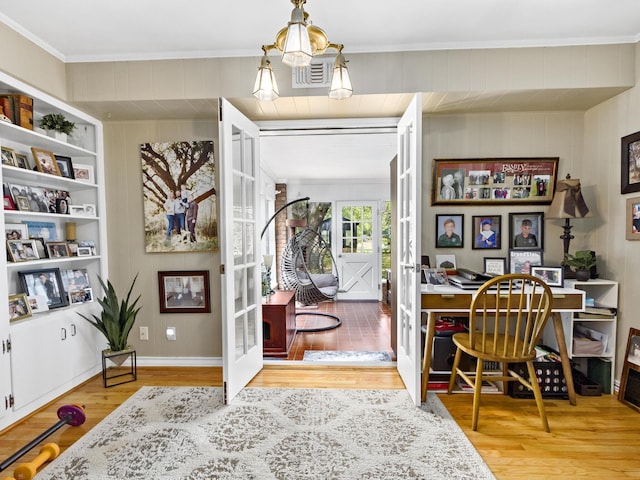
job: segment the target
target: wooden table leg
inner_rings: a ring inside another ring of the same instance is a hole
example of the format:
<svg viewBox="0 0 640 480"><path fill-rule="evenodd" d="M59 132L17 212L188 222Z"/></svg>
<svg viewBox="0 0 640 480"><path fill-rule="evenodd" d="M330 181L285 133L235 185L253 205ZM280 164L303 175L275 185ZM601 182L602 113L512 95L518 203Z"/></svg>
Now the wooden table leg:
<svg viewBox="0 0 640 480"><path fill-rule="evenodd" d="M427 329L425 341L422 368L422 384L421 401L424 402L426 401L428 387L429 375L432 353L433 338L435 333L436 315L434 312L428 312L427 317Z"/></svg>
<svg viewBox="0 0 640 480"><path fill-rule="evenodd" d="M568 391L569 399L571 405L577 405L576 396L572 374L572 370L569 358L563 327L561 313L555 312L557 313L553 313L553 323L558 346L558 348L561 359L563 371Z"/></svg>

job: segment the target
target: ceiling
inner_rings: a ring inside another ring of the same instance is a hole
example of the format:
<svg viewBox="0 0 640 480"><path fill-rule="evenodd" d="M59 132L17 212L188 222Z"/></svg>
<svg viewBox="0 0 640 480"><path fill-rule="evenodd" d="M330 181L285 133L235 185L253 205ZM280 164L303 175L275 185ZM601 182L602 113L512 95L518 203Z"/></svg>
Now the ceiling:
<svg viewBox="0 0 640 480"><path fill-rule="evenodd" d="M305 7L312 23L324 29L331 42L344 44L345 57L352 53L455 49L634 43L640 41L640 0L430 0L396 3L378 0L308 0ZM158 0L112 0L108 2L31 0L27 1L0 0L0 20L61 60L68 63L106 61L223 57L260 57L260 45L272 43L277 31L287 24L292 8L288 0L248 0L238 1L190 0L180 3ZM616 90L604 89L504 92L423 93L423 111L438 113L549 110L585 110L620 92ZM351 99L329 102L325 97L281 98L267 105L251 97L229 100L240 110L254 120L284 119L397 117L405 110L412 94L360 95L356 93ZM103 119L190 118L211 118L215 109L215 98L197 101L94 102L77 106ZM326 137L320 139L317 145L305 153L318 152L324 162L336 159L335 151L346 152L354 142L345 137L339 147L327 145ZM275 169L287 165L292 172L299 158L293 154L290 164L280 157Z"/></svg>

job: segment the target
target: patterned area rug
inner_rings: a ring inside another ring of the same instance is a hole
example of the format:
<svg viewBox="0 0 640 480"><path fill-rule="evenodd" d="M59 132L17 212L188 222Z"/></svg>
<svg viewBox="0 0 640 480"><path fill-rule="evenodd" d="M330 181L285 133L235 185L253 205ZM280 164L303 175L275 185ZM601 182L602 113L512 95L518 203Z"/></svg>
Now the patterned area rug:
<svg viewBox="0 0 640 480"><path fill-rule="evenodd" d="M318 361L341 362L377 362L382 361L391 362L391 357L387 352L381 351L335 351L305 350L303 357L303 361Z"/></svg>
<svg viewBox="0 0 640 480"><path fill-rule="evenodd" d="M279 479L283 480L356 479L394 480L403 479L493 479L491 472L436 396L431 394L421 408L415 407L404 390L360 390L247 388L228 406L222 405L222 389L207 387L142 387L139 391L38 474L38 480L177 479L193 480L228 479Z"/></svg>

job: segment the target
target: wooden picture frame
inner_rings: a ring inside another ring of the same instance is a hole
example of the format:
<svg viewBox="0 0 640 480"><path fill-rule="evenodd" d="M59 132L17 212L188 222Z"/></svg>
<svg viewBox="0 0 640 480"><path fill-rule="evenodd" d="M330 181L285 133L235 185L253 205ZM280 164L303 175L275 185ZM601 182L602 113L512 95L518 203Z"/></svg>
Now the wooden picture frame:
<svg viewBox="0 0 640 480"><path fill-rule="evenodd" d="M618 394L618 400L640 413L640 329L630 328L623 367Z"/></svg>
<svg viewBox="0 0 640 480"><path fill-rule="evenodd" d="M27 156L25 154L19 153L15 153L16 166L20 168L30 170L31 168L30 163Z"/></svg>
<svg viewBox="0 0 640 480"><path fill-rule="evenodd" d="M8 299L9 307L9 318L10 322L16 321L27 318L32 316L30 305L26 295L27 294L21 293L18 294L10 295Z"/></svg>
<svg viewBox="0 0 640 480"><path fill-rule="evenodd" d="M464 214L436 214L436 248L463 248L464 242Z"/></svg>
<svg viewBox="0 0 640 480"><path fill-rule="evenodd" d="M635 197L626 199L626 240L640 240L640 197Z"/></svg>
<svg viewBox="0 0 640 480"><path fill-rule="evenodd" d="M621 194L631 193L640 191L640 131L621 138Z"/></svg>
<svg viewBox="0 0 640 480"><path fill-rule="evenodd" d="M7 246L11 262L21 262L37 260L40 258L37 248L36 241L33 239L23 239L19 240L7 240Z"/></svg>
<svg viewBox="0 0 640 480"><path fill-rule="evenodd" d="M209 272L205 270L200 271L158 271L158 278L160 305L160 313L209 313L211 310L210 299Z"/></svg>
<svg viewBox="0 0 640 480"><path fill-rule="evenodd" d="M483 257L483 273L495 275L504 275L506 272L506 257Z"/></svg>
<svg viewBox="0 0 640 480"><path fill-rule="evenodd" d="M472 249L501 249L502 247L501 239L502 235L501 220L501 215L482 215L480 216L472 216L472 237L473 241L472 245Z"/></svg>
<svg viewBox="0 0 640 480"><path fill-rule="evenodd" d="M71 157L59 155L54 155L61 176L66 178L75 179L75 176Z"/></svg>
<svg viewBox="0 0 640 480"><path fill-rule="evenodd" d="M544 212L519 212L515 213L509 213L509 249L544 249Z"/></svg>
<svg viewBox="0 0 640 480"><path fill-rule="evenodd" d="M539 266L531 266L531 275L540 279L544 281L550 287L564 287L564 269L561 267Z"/></svg>
<svg viewBox="0 0 640 480"><path fill-rule="evenodd" d="M68 304L67 296L64 290L59 268L48 268L36 270L18 272L19 277L23 292L29 296L45 295L47 303L49 309L64 307Z"/></svg>
<svg viewBox="0 0 640 480"><path fill-rule="evenodd" d="M509 273L518 273L531 274L531 267L536 266L543 266L543 251L539 249L521 250L509 250Z"/></svg>
<svg viewBox="0 0 640 480"><path fill-rule="evenodd" d="M58 176L62 176L60 171L57 163L56 158L53 152L38 148L32 146L31 150L36 166L36 167L39 172Z"/></svg>
<svg viewBox="0 0 640 480"><path fill-rule="evenodd" d="M14 149L3 146L0 148L2 161L2 165L14 166L15 167L17 166Z"/></svg>
<svg viewBox="0 0 640 480"><path fill-rule="evenodd" d="M552 200L557 178L559 157L540 157L538 158L487 158L465 159L434 159L432 175L432 205L481 204L550 204Z"/></svg>
<svg viewBox="0 0 640 480"><path fill-rule="evenodd" d="M50 258L57 258L70 257L71 255L70 251L66 242L60 242L47 242L45 244L49 259Z"/></svg>

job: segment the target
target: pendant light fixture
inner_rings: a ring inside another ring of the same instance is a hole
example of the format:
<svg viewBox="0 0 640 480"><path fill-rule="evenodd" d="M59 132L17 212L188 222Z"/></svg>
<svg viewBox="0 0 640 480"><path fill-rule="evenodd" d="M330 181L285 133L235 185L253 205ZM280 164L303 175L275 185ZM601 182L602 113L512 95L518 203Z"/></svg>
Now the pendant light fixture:
<svg viewBox="0 0 640 480"><path fill-rule="evenodd" d="M348 98L352 96L352 86L345 58L342 54L343 45L330 43L326 34L322 29L312 24L308 19L308 14L302 9L307 0L290 0L294 6L289 24L276 34L276 38L274 44L262 46L263 53L254 88L253 95L260 100L273 100L279 96L275 77L269 58L269 51L278 50L282 55L282 62L294 68L308 67L313 57L324 54L329 48L337 51L329 95L330 98L337 99Z"/></svg>

